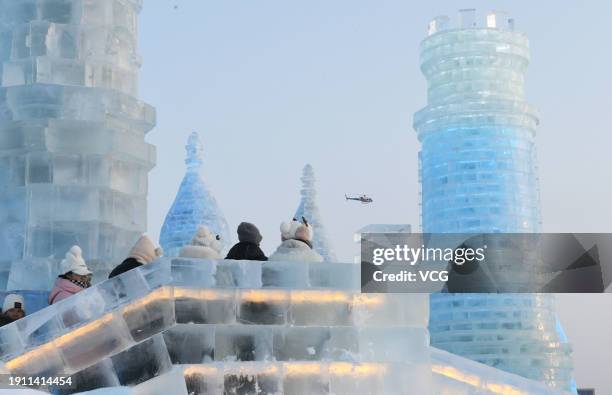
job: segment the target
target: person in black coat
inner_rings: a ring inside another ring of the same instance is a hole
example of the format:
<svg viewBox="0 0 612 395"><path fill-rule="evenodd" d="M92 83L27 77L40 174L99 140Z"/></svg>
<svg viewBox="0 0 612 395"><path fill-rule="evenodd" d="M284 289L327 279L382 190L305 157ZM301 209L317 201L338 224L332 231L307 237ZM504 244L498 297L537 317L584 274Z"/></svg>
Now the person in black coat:
<svg viewBox="0 0 612 395"><path fill-rule="evenodd" d="M128 271L152 262L159 257L163 255L163 251L160 247L156 247L152 240L147 235L142 235L130 252L129 257L111 271L108 279L115 277Z"/></svg>
<svg viewBox="0 0 612 395"><path fill-rule="evenodd" d="M233 246L227 254L226 259L239 260L267 261L268 259L260 248L260 244L263 238L260 232L256 226L247 222L242 222L238 227L237 231L239 240L239 242Z"/></svg>

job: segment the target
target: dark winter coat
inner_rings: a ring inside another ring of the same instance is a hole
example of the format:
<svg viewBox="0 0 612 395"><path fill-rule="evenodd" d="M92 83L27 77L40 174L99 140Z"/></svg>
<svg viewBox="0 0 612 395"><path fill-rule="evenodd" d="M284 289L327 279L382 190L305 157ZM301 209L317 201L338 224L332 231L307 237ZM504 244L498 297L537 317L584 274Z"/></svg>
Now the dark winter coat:
<svg viewBox="0 0 612 395"><path fill-rule="evenodd" d="M254 243L242 241L233 246L228 253L226 259L239 260L267 261L268 259L264 253L258 245Z"/></svg>
<svg viewBox="0 0 612 395"><path fill-rule="evenodd" d="M143 264L138 261L134 258L129 258L125 259L122 263L113 269L109 275L109 279L115 277L124 273L130 270L143 266Z"/></svg>
<svg viewBox="0 0 612 395"><path fill-rule="evenodd" d="M13 322L12 320L3 314L1 315L0 316L0 327L7 325Z"/></svg>

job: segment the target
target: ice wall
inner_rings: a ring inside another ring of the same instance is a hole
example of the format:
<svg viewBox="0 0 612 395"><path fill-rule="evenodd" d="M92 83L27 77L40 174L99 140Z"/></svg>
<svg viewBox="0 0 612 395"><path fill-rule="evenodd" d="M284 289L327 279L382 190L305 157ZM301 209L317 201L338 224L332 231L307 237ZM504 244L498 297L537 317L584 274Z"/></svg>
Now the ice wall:
<svg viewBox="0 0 612 395"><path fill-rule="evenodd" d="M174 201L167 215L160 234L160 242L166 256L178 256L180 249L191 241L199 225L205 225L214 233L220 235L224 252L232 246L232 239L227 222L215 198L204 183L202 172L203 160L203 147L198 133L194 132L189 136L186 148L187 153L185 162L187 167L186 173L182 181Z"/></svg>
<svg viewBox="0 0 612 395"><path fill-rule="evenodd" d="M487 14L485 27L480 27L473 10L462 10L459 28L452 27L447 17L437 17L429 24L429 36L421 43L421 69L428 82L428 106L415 114L414 123L422 148L419 157L422 186L422 224L424 233L481 233L498 232L515 233L540 231L540 213L535 136L538 119L536 110L525 101L525 74L529 61L529 42L525 35L514 31L514 21L499 13ZM553 388L571 389L572 362L570 356L571 348L557 328L553 295L500 295L436 294L431 297L431 325L432 345L495 367L546 383Z"/></svg>
<svg viewBox="0 0 612 395"><path fill-rule="evenodd" d="M429 349L427 295L393 294L364 295L360 293L360 273L358 265L335 263L218 261L165 258L157 262L122 274L0 329L0 359L8 372L23 375L52 375L60 373L71 375L76 382L72 391L84 391L102 387L131 386L134 394L290 394L294 395L371 393L376 394L432 394Z"/></svg>
<svg viewBox="0 0 612 395"><path fill-rule="evenodd" d="M147 193L147 176L155 161L155 148L145 142L145 134L155 126L155 109L138 100L138 74L141 63L137 50L137 18L141 5L139 0L0 0L0 289L7 285L9 271L20 279L31 261L40 258L61 258L71 245L80 244L91 268L101 273L120 260L140 234L146 229ZM13 281L13 287L29 287Z"/></svg>
<svg viewBox="0 0 612 395"><path fill-rule="evenodd" d="M328 237L324 226L322 220L316 200L315 176L312 165L308 164L304 167L301 179L302 183L301 196L300 204L296 212L294 217L300 220L304 217L312 224L314 231L313 245L315 250L328 262L333 262L337 261L335 253L331 242Z"/></svg>

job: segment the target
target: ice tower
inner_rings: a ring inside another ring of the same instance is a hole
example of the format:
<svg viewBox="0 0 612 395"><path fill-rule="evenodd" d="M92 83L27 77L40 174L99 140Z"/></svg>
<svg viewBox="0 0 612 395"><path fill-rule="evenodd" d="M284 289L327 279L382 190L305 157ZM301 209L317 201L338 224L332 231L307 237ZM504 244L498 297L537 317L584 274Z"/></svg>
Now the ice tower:
<svg viewBox="0 0 612 395"><path fill-rule="evenodd" d="M202 177L203 151L203 146L197 133L193 132L189 137L186 147L187 154L185 162L187 170L170 210L167 215L160 234L160 243L164 249L165 256L178 256L180 249L191 240L199 225L205 225L213 232L221 236L221 241L225 251L231 246L231 238L227 222L214 197L205 184Z"/></svg>
<svg viewBox="0 0 612 395"><path fill-rule="evenodd" d="M540 218L535 136L538 119L536 110L524 100L525 74L529 61L529 44L526 35L514 31L514 21L499 13L490 13L486 18L486 26L479 27L473 10L461 10L461 27L451 27L449 17L437 17L429 24L429 35L421 44L421 69L428 82L428 105L415 115L414 123L422 148L419 157L422 186L422 231L429 233L530 233L540 231ZM569 344L558 329L553 297L549 295L522 294L516 295L432 294L430 327L432 345L495 367L546 383L553 388L570 390L572 370Z"/></svg>
<svg viewBox="0 0 612 395"><path fill-rule="evenodd" d="M318 207L316 203L316 199L315 178L314 171L311 165L307 164L303 170L303 174L301 178L302 184L301 197L301 201L295 215L298 220L303 216L311 223L314 229L314 234L313 245L315 250L328 262L336 262L336 257L335 253L322 222Z"/></svg>
<svg viewBox="0 0 612 395"><path fill-rule="evenodd" d="M31 286L47 287L46 279L36 286L20 281L35 269L41 279L53 272L49 258L60 258L72 244L80 244L91 267L102 274L122 258L134 241L146 228L147 196L147 176L155 161L155 148L145 142L145 134L155 126L155 109L138 100L138 76L141 60L137 51L137 15L141 8L141 0L1 0L0 6L0 270L3 274L0 287L4 289L10 269L9 287L27 289Z"/></svg>

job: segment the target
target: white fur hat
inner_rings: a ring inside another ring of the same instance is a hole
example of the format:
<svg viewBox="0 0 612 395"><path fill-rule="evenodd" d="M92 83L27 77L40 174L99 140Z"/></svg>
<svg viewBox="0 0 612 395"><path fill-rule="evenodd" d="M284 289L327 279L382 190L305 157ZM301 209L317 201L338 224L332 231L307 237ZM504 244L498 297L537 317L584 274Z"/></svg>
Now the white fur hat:
<svg viewBox="0 0 612 395"><path fill-rule="evenodd" d="M295 219L294 217L291 222L287 223L285 222L281 223L280 227L281 235L281 239L282 241L294 238L297 230L302 224Z"/></svg>
<svg viewBox="0 0 612 395"><path fill-rule="evenodd" d="M66 254L64 259L60 262L61 274L65 274L69 272L72 272L79 275L88 275L93 274L88 268L82 256L82 249L78 246L73 246Z"/></svg>
<svg viewBox="0 0 612 395"><path fill-rule="evenodd" d="M23 296L22 296L18 294L10 294L5 297L3 304L2 310L2 314L3 313L13 308L15 308L15 304L17 303L21 303L21 308L24 312L25 310L25 302Z"/></svg>
<svg viewBox="0 0 612 395"><path fill-rule="evenodd" d="M156 247L153 241L146 235L142 235L131 250L129 256L135 259L139 262L143 264L147 264L152 262L159 257L163 256L163 249L160 247Z"/></svg>
<svg viewBox="0 0 612 395"><path fill-rule="evenodd" d="M312 227L304 217L302 217L302 222L297 221L295 218L289 223L283 222L280 227L281 233L281 240L284 241L290 239L298 239L310 242L313 240L314 231Z"/></svg>

